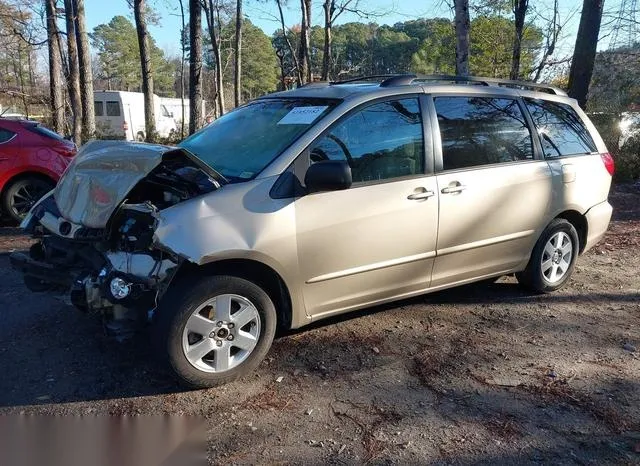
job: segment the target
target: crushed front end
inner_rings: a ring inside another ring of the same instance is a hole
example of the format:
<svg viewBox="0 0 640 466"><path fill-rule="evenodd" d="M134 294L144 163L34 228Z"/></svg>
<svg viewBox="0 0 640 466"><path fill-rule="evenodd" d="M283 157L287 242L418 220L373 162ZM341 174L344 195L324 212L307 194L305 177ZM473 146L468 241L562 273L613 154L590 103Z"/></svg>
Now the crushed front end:
<svg viewBox="0 0 640 466"><path fill-rule="evenodd" d="M222 181L186 153L158 146L104 143L90 145L78 155L54 191L43 198L31 211L22 224L25 230L38 240L27 252L14 252L10 258L12 266L23 273L25 284L31 291L68 294L72 304L82 311L100 314L109 333L120 339L126 339L146 324L183 261L179 255L162 247L154 235L160 210L218 189Z"/></svg>

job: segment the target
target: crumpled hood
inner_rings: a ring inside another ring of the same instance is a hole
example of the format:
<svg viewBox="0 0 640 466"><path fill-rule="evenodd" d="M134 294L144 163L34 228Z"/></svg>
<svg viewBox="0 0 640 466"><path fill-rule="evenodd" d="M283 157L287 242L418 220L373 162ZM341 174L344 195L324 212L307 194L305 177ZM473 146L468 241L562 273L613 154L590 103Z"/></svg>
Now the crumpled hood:
<svg viewBox="0 0 640 466"><path fill-rule="evenodd" d="M55 189L54 198L62 216L72 222L92 228L104 228L116 207L120 204L135 185L161 163L163 154L172 148L167 146L119 141L102 141L96 140L85 144L73 159Z"/></svg>

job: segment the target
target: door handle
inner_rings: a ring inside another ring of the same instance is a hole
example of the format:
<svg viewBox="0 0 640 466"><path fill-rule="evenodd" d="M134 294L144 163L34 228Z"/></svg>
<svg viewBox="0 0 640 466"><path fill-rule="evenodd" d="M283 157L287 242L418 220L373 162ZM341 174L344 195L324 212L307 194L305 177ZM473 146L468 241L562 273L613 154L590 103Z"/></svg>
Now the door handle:
<svg viewBox="0 0 640 466"><path fill-rule="evenodd" d="M434 191L430 190L427 190L423 188L418 188L414 193L407 196L407 199L412 200L422 200L427 199L435 195Z"/></svg>
<svg viewBox="0 0 640 466"><path fill-rule="evenodd" d="M446 194L460 193L466 189L466 186L461 184L456 184L458 185L451 185L446 187L441 190L441 193Z"/></svg>

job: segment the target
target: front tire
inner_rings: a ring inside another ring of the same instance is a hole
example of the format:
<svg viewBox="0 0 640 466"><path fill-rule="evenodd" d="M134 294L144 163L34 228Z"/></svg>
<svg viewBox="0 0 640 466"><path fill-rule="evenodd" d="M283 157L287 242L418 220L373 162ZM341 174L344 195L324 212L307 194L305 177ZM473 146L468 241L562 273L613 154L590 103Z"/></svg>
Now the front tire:
<svg viewBox="0 0 640 466"><path fill-rule="evenodd" d="M575 227L565 219L556 218L544 230L533 249L529 263L523 272L516 274L517 279L522 286L532 291L543 293L552 292L562 287L569 279L573 272L579 251L579 239Z"/></svg>
<svg viewBox="0 0 640 466"><path fill-rule="evenodd" d="M192 388L205 388L217 386L233 381L253 371L266 355L274 338L277 322L275 306L266 292L253 283L241 278L232 276L205 276L191 284L186 281L176 283L160 304L155 338L166 363L181 382Z"/></svg>

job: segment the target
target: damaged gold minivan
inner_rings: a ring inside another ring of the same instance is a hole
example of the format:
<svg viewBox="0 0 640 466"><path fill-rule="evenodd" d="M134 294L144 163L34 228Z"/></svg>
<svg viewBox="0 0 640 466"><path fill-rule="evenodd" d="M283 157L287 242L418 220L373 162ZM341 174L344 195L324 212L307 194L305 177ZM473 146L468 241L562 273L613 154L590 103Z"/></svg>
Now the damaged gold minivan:
<svg viewBox="0 0 640 466"><path fill-rule="evenodd" d="M575 102L558 89L537 84L479 78L401 75L333 83L318 83L262 97L223 116L174 147L98 140L83 146L55 189L34 207L21 226L39 240L27 253L14 253L10 260L33 292L67 292L77 308L102 315L106 329L118 339L131 337L150 324L161 354L177 377L192 387L208 387L228 382L254 369L267 353L277 328L292 329L332 315L514 272L522 286L539 293L559 289L570 277L578 255L593 246L606 232L612 210L607 200L614 164L595 128Z"/></svg>

